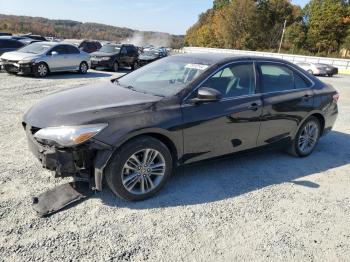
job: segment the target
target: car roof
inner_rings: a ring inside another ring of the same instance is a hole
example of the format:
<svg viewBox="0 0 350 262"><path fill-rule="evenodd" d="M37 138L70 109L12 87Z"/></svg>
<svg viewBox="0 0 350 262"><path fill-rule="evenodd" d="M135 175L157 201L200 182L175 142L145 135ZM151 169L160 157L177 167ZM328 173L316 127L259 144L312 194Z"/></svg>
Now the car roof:
<svg viewBox="0 0 350 262"><path fill-rule="evenodd" d="M270 57L261 56L241 55L234 54L220 53L188 53L184 54L181 54L176 56L181 56L187 58L197 60L198 63L204 63L213 64L211 65L225 63L232 61L247 60L267 61L266 60L274 62L281 62L286 64L290 64L291 63L287 61L282 59Z"/></svg>

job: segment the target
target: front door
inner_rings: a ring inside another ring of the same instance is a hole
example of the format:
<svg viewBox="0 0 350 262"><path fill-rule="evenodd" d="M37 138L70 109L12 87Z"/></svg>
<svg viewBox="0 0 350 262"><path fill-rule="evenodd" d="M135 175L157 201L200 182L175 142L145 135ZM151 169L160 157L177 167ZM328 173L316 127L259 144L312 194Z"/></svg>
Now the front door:
<svg viewBox="0 0 350 262"><path fill-rule="evenodd" d="M58 71L66 70L68 65L67 60L67 58L66 49L64 45L59 45L50 50L47 55L47 62L51 72ZM53 54L52 55L53 52L57 52Z"/></svg>
<svg viewBox="0 0 350 262"><path fill-rule="evenodd" d="M256 80L254 66L253 62L242 62L231 64L218 72L206 81L201 87L208 87L216 89L222 94L222 99L218 101L198 104L191 103L190 99L196 96L196 91L186 100L182 106L184 125L183 133L184 137L184 156L182 162L187 163L236 152L252 148L256 146L257 139L259 132L260 122L260 118L262 111L262 103L260 94L256 94Z"/></svg>

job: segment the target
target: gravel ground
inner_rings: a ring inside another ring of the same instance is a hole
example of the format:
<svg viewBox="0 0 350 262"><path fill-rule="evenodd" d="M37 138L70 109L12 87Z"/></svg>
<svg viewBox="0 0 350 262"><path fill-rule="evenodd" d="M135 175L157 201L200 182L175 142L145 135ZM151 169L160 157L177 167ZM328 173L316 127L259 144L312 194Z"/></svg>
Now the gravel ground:
<svg viewBox="0 0 350 262"><path fill-rule="evenodd" d="M128 203L115 198L108 189L77 205L47 218L38 218L31 207L31 197L66 181L53 178L50 172L43 170L37 161L28 150L24 131L21 126L22 115L34 103L51 93L92 82L107 81L113 73L91 71L88 75L60 74L43 79L13 76L0 72L0 144L1 148L0 163L0 260L9 261L85 261L89 260L98 261L260 261L349 261L350 253L350 102L350 77L322 78L327 82L332 82L341 95L339 117L333 132L322 139L313 155L305 159L294 158L282 152L259 153L179 169L166 188L156 198L138 203Z"/></svg>

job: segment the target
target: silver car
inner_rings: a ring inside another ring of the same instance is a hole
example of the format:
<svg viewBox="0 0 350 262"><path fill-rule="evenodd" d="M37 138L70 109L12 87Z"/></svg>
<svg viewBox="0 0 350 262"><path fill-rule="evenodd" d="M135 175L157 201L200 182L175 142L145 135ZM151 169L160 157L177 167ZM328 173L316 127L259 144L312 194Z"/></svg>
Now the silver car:
<svg viewBox="0 0 350 262"><path fill-rule="evenodd" d="M83 74L87 73L89 66L90 55L80 50L73 45L64 43L46 42L37 42L31 44L16 51L4 53L0 58L4 69L9 73L18 74L16 73L27 74L33 74L37 77L45 77L48 73L52 72L73 71L77 71Z"/></svg>
<svg viewBox="0 0 350 262"><path fill-rule="evenodd" d="M294 63L309 73L315 75L321 76L325 76L328 74L326 70L326 66L325 66L321 64L312 63L304 62L296 62L298 63Z"/></svg>

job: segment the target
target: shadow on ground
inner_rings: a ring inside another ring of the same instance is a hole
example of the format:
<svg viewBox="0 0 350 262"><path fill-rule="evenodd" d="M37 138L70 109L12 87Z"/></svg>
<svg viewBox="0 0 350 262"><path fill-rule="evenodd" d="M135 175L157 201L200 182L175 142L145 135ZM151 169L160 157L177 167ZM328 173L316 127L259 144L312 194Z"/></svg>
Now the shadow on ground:
<svg viewBox="0 0 350 262"><path fill-rule="evenodd" d="M113 75L113 74L106 72L89 71L87 74L80 74L76 72L67 72L53 73L47 76L45 79L82 79L97 78L101 78L112 77Z"/></svg>
<svg viewBox="0 0 350 262"><path fill-rule="evenodd" d="M166 186L159 194L152 198L141 202L130 202L119 199L104 184L104 191L91 197L101 199L104 204L114 207L124 207L132 209L145 209L184 206L202 204L233 198L244 194L277 184L290 183L296 186L308 187L311 190L317 190L320 185L307 179L307 176L317 173L321 173L350 163L350 135L335 131L322 138L315 151L312 155L306 158L297 158L280 151L264 151L217 160L207 161L203 163L181 167L176 170L174 175ZM60 211L69 209L90 198L86 198L63 208Z"/></svg>
<svg viewBox="0 0 350 262"><path fill-rule="evenodd" d="M202 204L231 198L269 186L284 183L292 183L297 186L307 187L313 190L317 190L321 186L313 182L307 180L307 176L317 173L324 172L331 169L349 164L350 162L350 135L339 132L333 132L322 138L315 151L312 155L306 158L295 158L283 152L277 151L268 151L213 161L179 168L166 187L158 195L151 199L140 202L126 202L115 197L110 190L105 190L94 197L102 198L102 202L110 206L121 207L127 207L133 209L141 209L156 208Z"/></svg>

